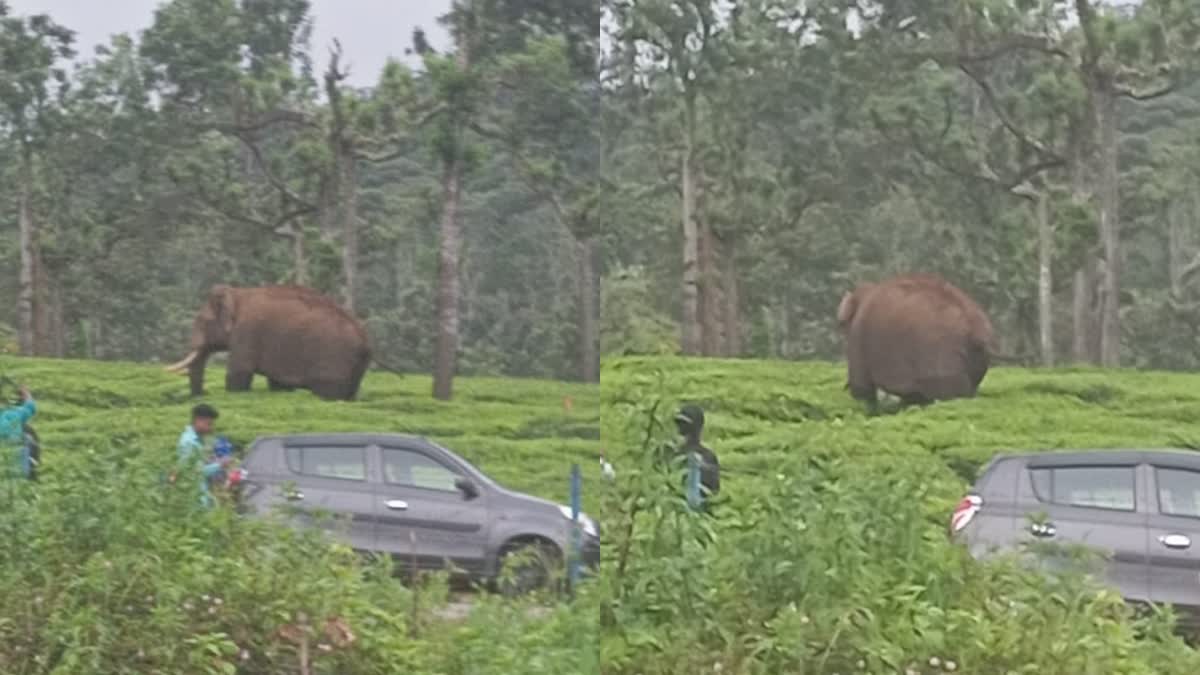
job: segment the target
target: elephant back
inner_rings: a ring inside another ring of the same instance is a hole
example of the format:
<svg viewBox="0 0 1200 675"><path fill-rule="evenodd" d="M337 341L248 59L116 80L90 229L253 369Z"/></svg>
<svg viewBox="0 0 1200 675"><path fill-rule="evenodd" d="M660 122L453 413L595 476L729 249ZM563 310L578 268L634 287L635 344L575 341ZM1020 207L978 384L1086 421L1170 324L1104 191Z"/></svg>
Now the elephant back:
<svg viewBox="0 0 1200 675"><path fill-rule="evenodd" d="M898 277L871 286L858 301L858 306L849 328L850 355L866 361L862 365L872 381L884 390L899 394L919 393L938 398L961 395L958 390L969 389L972 394L988 367L988 347L993 339L990 320L980 307L962 291L935 275L919 274Z"/></svg>

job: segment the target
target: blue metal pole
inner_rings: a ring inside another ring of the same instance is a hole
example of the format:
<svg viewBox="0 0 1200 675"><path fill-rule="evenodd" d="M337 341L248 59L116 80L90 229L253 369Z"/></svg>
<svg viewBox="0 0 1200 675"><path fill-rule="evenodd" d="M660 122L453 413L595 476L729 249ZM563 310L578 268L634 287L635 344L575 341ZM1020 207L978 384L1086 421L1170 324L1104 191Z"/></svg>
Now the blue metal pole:
<svg viewBox="0 0 1200 675"><path fill-rule="evenodd" d="M690 508L694 510L700 508L701 500L699 474L699 466L696 453L689 452L688 457L687 500Z"/></svg>
<svg viewBox="0 0 1200 675"><path fill-rule="evenodd" d="M572 518L571 549L569 568L569 582L572 593L579 580L582 554L581 529L579 520L581 511L581 487L582 479L579 463L572 464L570 479L570 501Z"/></svg>

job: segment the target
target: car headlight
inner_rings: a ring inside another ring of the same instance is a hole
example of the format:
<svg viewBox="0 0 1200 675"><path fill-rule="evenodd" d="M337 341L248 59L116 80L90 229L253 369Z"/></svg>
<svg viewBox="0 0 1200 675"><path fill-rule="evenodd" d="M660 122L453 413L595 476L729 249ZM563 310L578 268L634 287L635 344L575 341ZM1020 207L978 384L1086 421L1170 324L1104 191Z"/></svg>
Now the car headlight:
<svg viewBox="0 0 1200 675"><path fill-rule="evenodd" d="M596 523L588 516L580 511L579 516L579 521L584 532L588 535L594 537L598 537L598 529ZM565 505L560 505L559 508L563 516L568 520L572 520L572 511L570 507Z"/></svg>

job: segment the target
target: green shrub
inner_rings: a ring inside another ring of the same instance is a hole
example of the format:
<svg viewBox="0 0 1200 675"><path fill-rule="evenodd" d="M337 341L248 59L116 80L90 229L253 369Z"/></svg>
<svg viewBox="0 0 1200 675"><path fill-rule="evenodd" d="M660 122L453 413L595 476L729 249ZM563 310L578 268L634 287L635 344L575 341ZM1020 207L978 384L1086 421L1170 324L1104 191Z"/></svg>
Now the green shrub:
<svg viewBox="0 0 1200 675"><path fill-rule="evenodd" d="M195 475L168 485L162 480L193 401L186 394L186 381L148 366L7 358L0 361L4 373L32 387L41 407L34 424L43 442L43 469L39 483L0 482L0 672L6 675L124 673L299 673L304 660L310 673L596 673L596 591L587 585L572 603L535 598L510 600L482 595L466 619L445 618L438 610L449 597L445 580L434 576L411 588L400 583L382 561L364 559L320 533L237 516L227 506L209 511L198 508ZM582 461L590 488L595 454L598 404L596 387L501 379L460 379L454 403L431 402L428 379L370 374L358 403L325 403L304 392L231 394L220 391L221 375L209 372L210 400L221 412L217 430L244 445L260 434L325 430L401 431L424 434L471 459L503 483L561 502L567 498L569 464Z"/></svg>
<svg viewBox="0 0 1200 675"><path fill-rule="evenodd" d="M1140 616L1078 564L1054 575L1026 568L1015 556L980 564L946 539L948 517L981 464L998 451L1023 448L1166 446L1197 436L1200 425L1183 411L1200 409L1196 377L1136 372L994 370L985 380L979 397L870 416L843 390L844 365L629 357L605 362L602 386L602 433L619 473L601 513L608 526L604 572L611 589L602 624L602 660L611 673L943 673L952 667L963 673L1191 673L1200 671L1200 656L1174 635L1167 615ZM688 511L681 494L646 461L647 448L671 437L670 414L682 400L700 402L707 409L706 442L720 455L723 481L714 521Z"/></svg>

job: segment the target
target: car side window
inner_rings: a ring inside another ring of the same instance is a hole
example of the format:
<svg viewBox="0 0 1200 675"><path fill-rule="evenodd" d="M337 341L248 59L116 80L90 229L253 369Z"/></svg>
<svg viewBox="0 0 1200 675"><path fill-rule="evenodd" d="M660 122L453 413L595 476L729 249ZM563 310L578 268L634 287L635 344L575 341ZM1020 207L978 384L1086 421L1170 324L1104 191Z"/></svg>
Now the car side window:
<svg viewBox="0 0 1200 675"><path fill-rule="evenodd" d="M1035 493L1041 501L1064 505L1115 510L1135 511L1135 467L1089 466L1070 467L1052 467L1031 469Z"/></svg>
<svg viewBox="0 0 1200 675"><path fill-rule="evenodd" d="M1200 472L1190 470L1155 467L1155 472L1158 491L1159 512L1166 515L1194 517L1200 518Z"/></svg>
<svg viewBox="0 0 1200 675"><path fill-rule="evenodd" d="M286 450L287 465L292 472L309 476L361 481L365 481L367 476L366 448L362 446L288 446Z"/></svg>
<svg viewBox="0 0 1200 675"><path fill-rule="evenodd" d="M460 475L426 454L412 450L397 448L382 448L384 479L390 484L451 492L458 492L455 484Z"/></svg>

